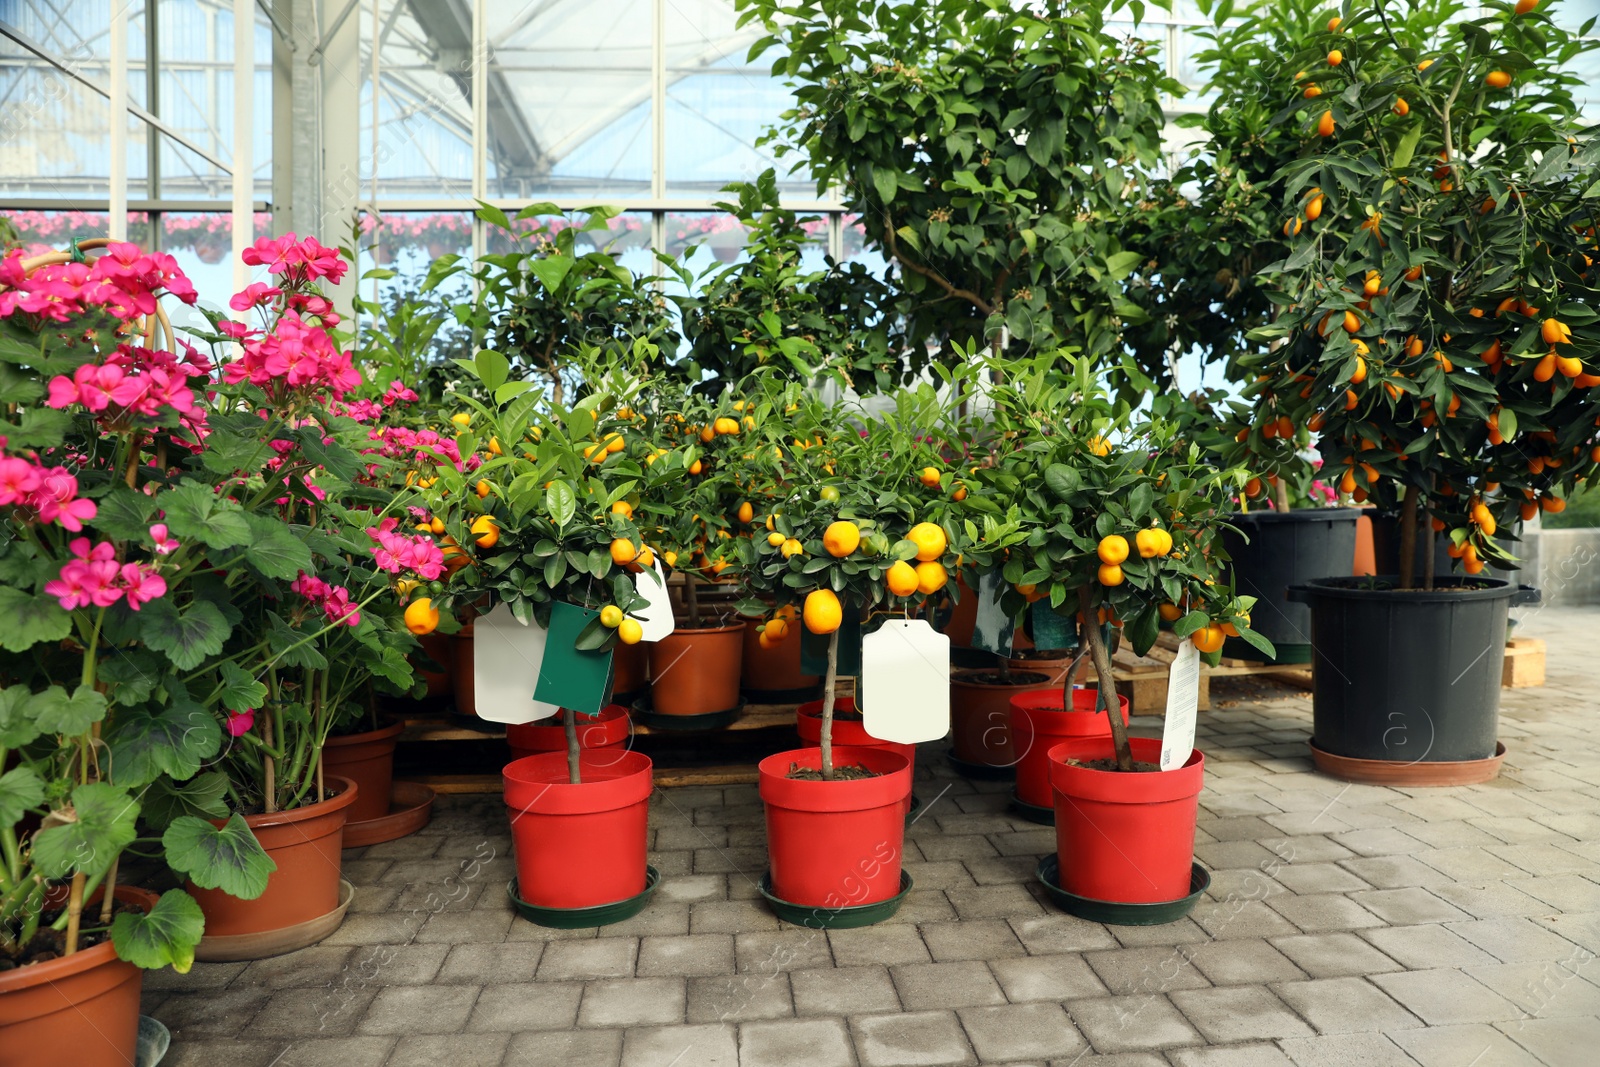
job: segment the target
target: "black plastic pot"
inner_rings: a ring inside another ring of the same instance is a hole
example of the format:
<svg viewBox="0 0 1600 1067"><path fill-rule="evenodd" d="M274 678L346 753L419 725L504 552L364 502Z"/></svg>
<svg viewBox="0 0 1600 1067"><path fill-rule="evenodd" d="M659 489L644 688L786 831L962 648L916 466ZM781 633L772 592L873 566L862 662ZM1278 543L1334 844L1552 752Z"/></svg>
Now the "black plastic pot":
<svg viewBox="0 0 1600 1067"><path fill-rule="evenodd" d="M1310 606L1314 665L1314 747L1343 758L1417 764L1482 760L1494 757L1508 606L1538 602L1537 590L1483 577L1439 576L1434 590L1398 590L1393 576L1316 579L1290 589L1291 598Z"/></svg>
<svg viewBox="0 0 1600 1067"><path fill-rule="evenodd" d="M1380 574L1397 574L1399 570L1401 521L1398 513L1368 511L1372 527L1374 568ZM1450 541L1447 533L1437 533L1434 538L1433 574L1446 575L1458 570L1448 553ZM1414 573L1419 579L1427 572L1425 567L1427 532L1424 520L1419 523L1414 559ZM1506 536L1507 531L1503 528L1495 541L1504 549L1517 556L1521 547L1518 541ZM1518 569L1491 565L1486 572L1487 576L1512 577L1519 573ZM1520 538L1521 522L1512 527L1511 531Z"/></svg>
<svg viewBox="0 0 1600 1067"><path fill-rule="evenodd" d="M1231 559L1236 591L1259 598L1251 613L1251 627L1272 642L1278 655L1270 662L1294 664L1311 662L1310 609L1289 600L1288 588L1314 579L1349 576L1353 565L1359 508L1311 508L1285 512L1257 512L1229 515L1225 521L1238 530L1223 529L1223 547ZM1223 655L1262 660L1262 653L1238 638L1229 638Z"/></svg>

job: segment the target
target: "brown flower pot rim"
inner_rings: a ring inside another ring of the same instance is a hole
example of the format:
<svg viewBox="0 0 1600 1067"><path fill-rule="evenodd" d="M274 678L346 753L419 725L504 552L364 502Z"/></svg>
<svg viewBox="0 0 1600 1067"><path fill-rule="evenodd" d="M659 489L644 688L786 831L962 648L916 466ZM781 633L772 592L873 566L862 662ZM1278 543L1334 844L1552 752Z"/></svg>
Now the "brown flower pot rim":
<svg viewBox="0 0 1600 1067"><path fill-rule="evenodd" d="M403 732L406 725L402 722L396 722L376 729L352 734L330 735L324 744L324 748L352 746L397 737Z"/></svg>
<svg viewBox="0 0 1600 1067"><path fill-rule="evenodd" d="M243 819L252 830L290 824L316 818L337 810L349 807L355 801L357 792L356 783L349 779L337 775L327 774L324 780L326 789L338 788L338 792L319 802L307 803L295 808L268 813L246 814Z"/></svg>
<svg viewBox="0 0 1600 1067"><path fill-rule="evenodd" d="M1506 754L1504 743L1496 741L1495 755L1484 759L1459 761L1401 761L1369 760L1336 755L1319 748L1314 742L1310 743L1314 763L1318 771L1333 777L1357 783L1399 786L1451 786L1486 782L1498 776Z"/></svg>

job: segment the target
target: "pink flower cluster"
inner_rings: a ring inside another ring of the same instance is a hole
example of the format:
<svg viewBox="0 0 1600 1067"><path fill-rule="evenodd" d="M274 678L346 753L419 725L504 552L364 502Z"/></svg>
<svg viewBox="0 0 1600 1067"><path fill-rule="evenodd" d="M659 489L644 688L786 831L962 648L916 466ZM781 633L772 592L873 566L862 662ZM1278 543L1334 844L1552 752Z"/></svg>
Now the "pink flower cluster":
<svg viewBox="0 0 1600 1067"><path fill-rule="evenodd" d="M393 426L369 431L369 439L380 444L378 448L364 451L368 453L376 452L389 459L403 459L409 463L419 461L431 462L443 459L453 463L459 471L464 469L458 445L453 438L445 437L432 430L415 430L404 427Z"/></svg>
<svg viewBox="0 0 1600 1067"><path fill-rule="evenodd" d="M187 345L185 356L123 344L101 364L87 363L79 366L71 377L57 375L49 384L48 406L59 409L81 404L93 413L110 412L113 419L126 414L149 418L160 416L169 410L176 411L187 421L203 421L203 412L197 415L196 396L188 383L190 378L203 378L211 371L211 364Z"/></svg>
<svg viewBox="0 0 1600 1067"><path fill-rule="evenodd" d="M323 246L313 237L300 238L293 232L278 238L262 237L242 253L242 260L249 265L266 267L270 274L285 276L293 283L301 284L325 277L337 285L348 268L337 250Z"/></svg>
<svg viewBox="0 0 1600 1067"><path fill-rule="evenodd" d="M409 536L395 532L399 521L391 516L383 520L379 526L368 528L367 533L376 543L371 550L377 567L389 573L414 572L420 579L432 581L439 578L444 569L443 552L429 536Z"/></svg>
<svg viewBox="0 0 1600 1067"><path fill-rule="evenodd" d="M360 385L361 378L348 353L340 352L325 328L308 322L292 310L278 319L270 334L265 335L236 323L223 322L224 331L242 342L243 355L223 367L224 381L234 384L247 380L252 384L268 389L280 383L291 389L327 390L336 400Z"/></svg>
<svg viewBox="0 0 1600 1067"><path fill-rule="evenodd" d="M70 262L39 267L30 275L24 274L22 250L14 250L0 262L0 317L8 317L19 311L39 316L48 321L65 322L98 307L123 320L154 313L160 291L171 293L190 305L198 299L194 287L171 256L163 253L144 253L132 243L118 242L107 245L105 253L92 262Z"/></svg>
<svg viewBox="0 0 1600 1067"><path fill-rule="evenodd" d="M341 623L354 627L360 623L360 613L353 603L348 588L333 585L321 579L301 571L289 588L322 610L330 623L335 624Z"/></svg>
<svg viewBox="0 0 1600 1067"><path fill-rule="evenodd" d="M168 589L165 580L152 564L142 563L117 564L114 547L109 541L91 546L89 539L81 537L70 542L69 548L74 557L62 566L59 578L45 584L45 594L56 597L64 610L71 611L83 606L109 607L125 596L131 610L138 611L146 603L165 595Z"/></svg>
<svg viewBox="0 0 1600 1067"><path fill-rule="evenodd" d="M396 380L389 387L380 400L360 399L345 405L335 405L334 412L364 423L380 419L388 408L399 404L417 401L419 397L418 393Z"/></svg>
<svg viewBox="0 0 1600 1067"><path fill-rule="evenodd" d="M98 512L94 501L79 497L77 478L64 467L45 467L25 458L5 456L0 458L0 506L12 505L33 514L39 522L47 524L55 522L71 532L81 531L83 522L93 519Z"/></svg>

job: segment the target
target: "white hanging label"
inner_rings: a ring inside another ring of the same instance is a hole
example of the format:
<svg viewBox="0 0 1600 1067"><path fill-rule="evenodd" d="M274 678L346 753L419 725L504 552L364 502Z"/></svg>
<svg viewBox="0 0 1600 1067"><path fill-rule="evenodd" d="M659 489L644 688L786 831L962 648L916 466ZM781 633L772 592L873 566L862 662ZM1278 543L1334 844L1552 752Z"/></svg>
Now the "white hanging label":
<svg viewBox="0 0 1600 1067"><path fill-rule="evenodd" d="M506 605L500 604L475 621L473 632L475 703L478 717L490 721L511 724L522 724L553 716L560 710L557 705L535 700L533 696L544 656L548 632L536 623L525 624L517 620Z"/></svg>
<svg viewBox="0 0 1600 1067"><path fill-rule="evenodd" d="M1170 667L1163 730L1160 769L1164 771L1179 769L1187 762L1193 750L1199 697L1200 661L1198 650L1191 639L1184 639Z"/></svg>
<svg viewBox="0 0 1600 1067"><path fill-rule="evenodd" d="M924 619L889 619L881 628L863 638L858 700L866 733L880 740L908 744L944 738L950 727L950 638L933 630Z"/></svg>
<svg viewBox="0 0 1600 1067"><path fill-rule="evenodd" d="M635 610L632 615L642 625L642 640L650 642L658 641L671 634L675 627L671 603L666 584L666 579L659 560L654 560L651 569L641 571L634 577L637 594L650 603L648 608Z"/></svg>

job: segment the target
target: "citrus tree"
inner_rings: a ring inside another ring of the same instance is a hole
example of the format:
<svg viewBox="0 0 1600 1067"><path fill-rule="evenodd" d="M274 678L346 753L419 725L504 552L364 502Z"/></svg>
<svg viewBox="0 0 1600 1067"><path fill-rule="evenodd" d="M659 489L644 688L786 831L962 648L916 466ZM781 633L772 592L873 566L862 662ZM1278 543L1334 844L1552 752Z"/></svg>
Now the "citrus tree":
<svg viewBox="0 0 1600 1067"><path fill-rule="evenodd" d="M802 155L821 191L839 186L848 211L860 214L868 245L892 263L915 372L931 343L946 363L958 359L954 342L998 343L1005 331L1021 345L1049 346L1069 341L1101 353L1115 350L1120 321L1141 317L1121 285L1143 254L1122 248L1117 236L1162 152L1162 94L1179 90L1154 49L1136 36L1118 36L1104 22L1122 3L1081 5L1052 0L1026 6L964 0L917 4L862 4L849 0L740 0L740 24L759 23L768 33L751 48L751 57L782 49L771 70L794 85L797 105L766 139ZM1126 5L1131 18L1142 16L1143 3Z"/></svg>
<svg viewBox="0 0 1600 1067"><path fill-rule="evenodd" d="M807 632L828 637L821 734L821 775L831 781L836 773L831 738L841 631L847 616L870 629L873 621L889 614L912 615L943 593L959 560L952 541L967 510L968 492L944 461L940 448L954 411L949 398L955 393L927 385L895 392L893 409L871 415L858 404L831 406L793 386L770 386L762 405L783 409L784 426L792 436L780 459L781 480L774 487L771 510L752 537L737 539L745 598L739 610L752 617L772 612L761 633L769 642L787 638L795 611Z"/></svg>
<svg viewBox="0 0 1600 1067"><path fill-rule="evenodd" d="M997 361L1005 383L992 389L992 463L978 469L986 498L1014 512L1020 539L969 538L967 549L978 568L997 570L1009 587L1001 603L1014 616L1036 600L1074 617L1095 668L1101 704L1110 720L1119 770L1132 770L1131 754L1121 717L1116 712L1113 668L1102 625L1121 631L1135 652L1142 655L1155 643L1163 620L1216 665L1226 636L1240 636L1270 656L1272 644L1248 627L1253 598L1236 596L1227 585L1217 534L1230 491L1245 480L1242 469L1218 470L1197 445L1179 443L1175 424L1161 420L1138 421L1126 403L1110 401L1090 359L1060 351L1027 360ZM1064 692L1064 707L1071 708L1070 692Z"/></svg>
<svg viewBox="0 0 1600 1067"><path fill-rule="evenodd" d="M1280 171L1282 215L1293 249L1264 273L1281 313L1249 336L1274 347L1239 363L1264 377L1255 398L1258 426L1269 415L1320 431L1319 448L1343 490L1402 511L1399 585L1412 588L1416 539L1446 532L1467 574L1511 557L1494 534L1544 509L1561 510L1568 492L1598 469L1591 390L1600 383L1595 177L1600 145L1578 127L1568 64L1593 45L1559 28L1538 4L1525 0L1440 26L1418 47L1396 34L1387 6L1358 4L1310 29L1288 64L1305 75L1280 87L1275 125L1298 136L1302 153ZM1433 586L1431 563L1421 584Z"/></svg>

